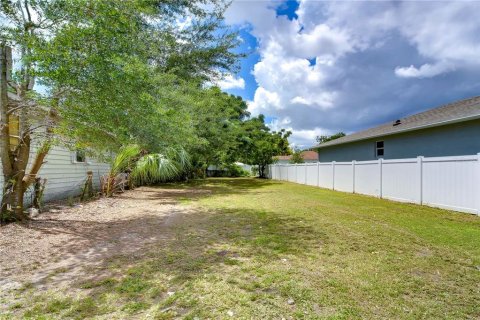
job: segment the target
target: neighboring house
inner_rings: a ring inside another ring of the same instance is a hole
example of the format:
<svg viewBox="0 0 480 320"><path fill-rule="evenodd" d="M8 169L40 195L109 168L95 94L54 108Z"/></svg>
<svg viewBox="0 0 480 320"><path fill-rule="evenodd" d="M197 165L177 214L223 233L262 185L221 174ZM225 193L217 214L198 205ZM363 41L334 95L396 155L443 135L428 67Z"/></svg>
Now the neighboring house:
<svg viewBox="0 0 480 320"><path fill-rule="evenodd" d="M110 168L109 164L99 162L86 156L84 152L80 151L71 151L66 148L58 146L54 146L49 152L37 176L42 179L47 179L44 194L44 201L66 198L80 194L85 181L87 177L87 172L92 170L93 176L94 187L99 188L100 184L100 177L108 172ZM12 148L19 143L19 125L18 117L10 116L10 141ZM32 145L30 151L28 171L31 163L35 157L37 149L38 139L33 135ZM3 175L0 161L0 197L3 189ZM31 201L31 192L27 191L25 198L26 203ZM9 99L17 99L14 94L9 93Z"/></svg>
<svg viewBox="0 0 480 320"><path fill-rule="evenodd" d="M79 195L86 179L88 170L93 172L93 183L98 188L100 184L100 176L106 174L110 168L108 164L98 162L93 159L86 157L84 153L72 151L62 147L55 146L51 149L46 158L46 163L44 163L37 177L47 180L44 195L44 201L67 198L71 196ZM25 198L26 202L30 202L30 195L27 191ZM36 150L32 148L30 159L34 158ZM3 173L0 177L0 187L3 187Z"/></svg>
<svg viewBox="0 0 480 320"><path fill-rule="evenodd" d="M300 153L305 163L314 163L318 162L318 153L314 151L304 151ZM289 164L292 157L293 156L289 155L287 156L276 156L277 160L276 164Z"/></svg>
<svg viewBox="0 0 480 320"><path fill-rule="evenodd" d="M319 161L322 162L364 160L413 158L419 156L431 157L444 156L471 155L480 153L480 96L449 104L417 114L393 121L389 123L340 138L318 145Z"/></svg>

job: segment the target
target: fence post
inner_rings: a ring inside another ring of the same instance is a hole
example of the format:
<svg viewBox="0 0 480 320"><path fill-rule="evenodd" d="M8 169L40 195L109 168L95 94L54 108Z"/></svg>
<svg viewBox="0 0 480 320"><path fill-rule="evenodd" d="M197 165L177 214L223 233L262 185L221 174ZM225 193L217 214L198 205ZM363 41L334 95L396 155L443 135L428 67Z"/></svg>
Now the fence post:
<svg viewBox="0 0 480 320"><path fill-rule="evenodd" d="M425 157L421 156L418 156L417 159L418 166L419 182L419 204L423 204L423 158Z"/></svg>
<svg viewBox="0 0 480 320"><path fill-rule="evenodd" d="M317 185L319 188L320 184L320 162L317 162Z"/></svg>
<svg viewBox="0 0 480 320"><path fill-rule="evenodd" d="M353 175L352 182L352 192L355 193L355 170L356 160L353 160L352 163L352 171Z"/></svg>
<svg viewBox="0 0 480 320"><path fill-rule="evenodd" d="M288 164L287 166L286 175L286 181L289 181L289 175L288 170L289 172L288 168Z"/></svg>
<svg viewBox="0 0 480 320"><path fill-rule="evenodd" d="M308 172L307 167L307 163L305 163L305 185L307 185L307 170Z"/></svg>
<svg viewBox="0 0 480 320"><path fill-rule="evenodd" d="M332 190L335 190L335 161L332 161Z"/></svg>
<svg viewBox="0 0 480 320"><path fill-rule="evenodd" d="M478 194L477 199L477 214L480 215L480 153L478 153L477 156L477 193Z"/></svg>
<svg viewBox="0 0 480 320"><path fill-rule="evenodd" d="M299 164L295 163L295 182L298 183L298 165Z"/></svg>
<svg viewBox="0 0 480 320"><path fill-rule="evenodd" d="M383 198L383 176L382 178L383 172L383 158L381 158L377 161L379 161L379 175L380 179L379 190L379 198Z"/></svg>

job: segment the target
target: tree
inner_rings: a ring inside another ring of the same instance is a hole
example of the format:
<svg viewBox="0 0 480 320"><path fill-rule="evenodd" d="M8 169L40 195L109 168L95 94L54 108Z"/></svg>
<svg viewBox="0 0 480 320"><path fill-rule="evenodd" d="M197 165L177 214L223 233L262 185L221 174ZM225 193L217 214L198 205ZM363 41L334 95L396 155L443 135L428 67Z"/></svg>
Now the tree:
<svg viewBox="0 0 480 320"><path fill-rule="evenodd" d="M302 151L300 150L295 150L295 152L293 153L289 162L292 164L303 163L305 162L302 155Z"/></svg>
<svg viewBox="0 0 480 320"><path fill-rule="evenodd" d="M343 132L338 132L338 133L331 135L327 135L317 136L316 139L317 143L321 144L326 142L331 141L345 136L347 135Z"/></svg>
<svg viewBox="0 0 480 320"><path fill-rule="evenodd" d="M199 92L203 91L204 81L216 78L221 71L234 67L238 56L230 51L237 45L236 34L228 31L221 32L222 11L225 7L218 1L151 1L135 0L127 1L109 0L101 1L79 0L65 4L63 11L70 22L68 27L58 30L56 37L45 45L40 53L42 70L51 87L58 86L67 90L59 113L65 120L60 130L62 135L79 140L86 146L106 149L134 143L138 143L152 152L174 145L184 146L195 138L194 128L188 124L192 122L191 105L195 104Z"/></svg>
<svg viewBox="0 0 480 320"><path fill-rule="evenodd" d="M208 1L133 0L129 1L109 0L96 1L86 0L27 0L21 1L5 0L1 2L0 20L5 23L1 26L0 115L0 152L5 180L0 219L22 220L26 218L23 209L23 195L38 173L51 146L56 142L93 150L118 150L119 146L137 143L152 152L162 151L169 146L181 146L194 140L195 134L189 107L194 101L198 91L202 91L204 82L235 66L237 55L230 51L236 44L236 35L222 28L222 13L226 6L216 0ZM11 78L7 70L9 47L13 47L19 55L19 62ZM26 172L32 141L41 143L28 173ZM20 123L18 144L11 144L10 130L14 121ZM36 94L33 89L35 80L48 88L44 95Z"/></svg>
<svg viewBox="0 0 480 320"><path fill-rule="evenodd" d="M266 172L267 167L275 161L274 156L281 154L288 154L290 150L288 142L288 138L292 133L283 129L278 132L270 132L269 128L265 125L264 116L260 114L260 116L248 120L243 123L244 133L241 139L240 147L243 151L243 155L242 162L252 165L258 166L259 176L261 178L266 178L267 170Z"/></svg>
<svg viewBox="0 0 480 320"><path fill-rule="evenodd" d="M43 99L33 92L33 88L35 80L35 61L31 58L35 47L42 35L35 31L43 28L43 15L41 10L37 11L38 15L34 15L32 11L42 6L35 1L32 7L28 1L12 3L11 1L2 1L0 18L8 22L0 28L1 41L0 46L0 96L0 125L1 129L0 142L0 152L4 181L0 211L0 223L7 219L24 220L26 216L23 210L24 194L27 189L35 180L37 174L52 143L51 128L56 119L56 109L46 109ZM29 172L26 172L33 137L43 136L43 142L38 146L36 155L32 162ZM11 50L12 45L17 47L21 62L19 69L14 69ZM54 93L48 102L54 104L56 97ZM12 129L16 134L14 138L11 133Z"/></svg>
<svg viewBox="0 0 480 320"><path fill-rule="evenodd" d="M200 93L196 103L192 105L193 122L197 138L197 142L188 147L189 154L192 154L194 169L198 169L203 171L210 165L229 165L238 160L239 156L238 139L242 132L242 123L249 115L246 102L241 97L237 97L220 91L218 87L213 87Z"/></svg>

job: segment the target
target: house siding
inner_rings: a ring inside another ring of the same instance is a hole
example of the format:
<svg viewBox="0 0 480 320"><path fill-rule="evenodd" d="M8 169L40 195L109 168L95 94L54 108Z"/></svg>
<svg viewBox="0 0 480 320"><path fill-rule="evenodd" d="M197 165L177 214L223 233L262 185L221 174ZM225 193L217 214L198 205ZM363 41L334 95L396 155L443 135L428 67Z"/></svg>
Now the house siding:
<svg viewBox="0 0 480 320"><path fill-rule="evenodd" d="M320 162L343 161L350 161L355 160L360 161L373 160L377 159L375 152L375 141L384 141L384 155L380 158L389 159L413 158L419 156L431 157L446 156L469 155L480 153L480 120L473 120L460 123L423 129L404 133L391 135L338 145L318 149Z"/></svg>
<svg viewBox="0 0 480 320"><path fill-rule="evenodd" d="M93 171L93 182L96 188L99 188L101 176L108 172L110 165L96 161L88 157L86 163L73 163L73 152L65 148L56 146L52 148L45 159L46 163L42 167L37 177L48 179L45 189L44 196L45 201L67 198L71 196L75 196L80 194L87 175L87 171ZM34 159L36 150L33 146L30 156L30 163ZM0 177L0 187L3 187L3 173ZM26 201L29 202L30 195L26 194Z"/></svg>

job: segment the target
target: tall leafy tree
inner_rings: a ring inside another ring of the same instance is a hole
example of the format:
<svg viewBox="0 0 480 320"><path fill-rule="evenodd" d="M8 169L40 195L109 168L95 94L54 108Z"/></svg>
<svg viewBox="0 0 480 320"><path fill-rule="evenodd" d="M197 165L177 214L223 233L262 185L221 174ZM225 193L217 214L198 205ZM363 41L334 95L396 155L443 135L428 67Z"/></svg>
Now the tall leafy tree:
<svg viewBox="0 0 480 320"><path fill-rule="evenodd" d="M241 97L237 97L220 91L218 87L213 87L200 93L196 103L192 105L192 114L196 114L193 120L197 141L190 146L189 150L193 157L194 163L197 169L201 170L205 170L208 165L225 165L230 164L238 160L239 156L238 148L239 146L238 138L242 133L242 123L249 115L246 102Z"/></svg>
<svg viewBox="0 0 480 320"><path fill-rule="evenodd" d="M265 123L264 116L262 115L244 122L244 135L242 138L242 143L240 148L243 150L243 156L242 161L248 164L258 166L259 176L261 178L267 178L267 167L275 161L274 156L281 154L290 154L291 152L288 141L288 138L292 133L283 129L278 132L271 132L267 125Z"/></svg>
<svg viewBox="0 0 480 320"><path fill-rule="evenodd" d="M222 13L225 7L221 1L121 0L3 0L1 4L0 20L4 22L1 28L0 111L2 169L5 179L1 209L2 215L15 219L24 219L23 206L23 195L37 174L52 144L59 141L52 137L62 137L63 143L73 143L86 148L111 149L134 142L154 152L172 145L185 143L194 139L195 131L189 111L198 91L202 90L203 82L213 78L235 65L236 55L229 50L236 45L236 35L226 30L222 30ZM30 171L26 172L32 141L42 141ZM18 66L11 77L9 71L9 47L13 47L18 57ZM12 145L10 141L12 121L20 122L18 143ZM49 89L42 97L32 90L35 79ZM34 134L43 136L39 140Z"/></svg>

